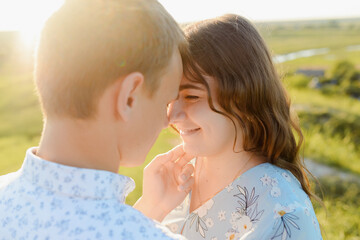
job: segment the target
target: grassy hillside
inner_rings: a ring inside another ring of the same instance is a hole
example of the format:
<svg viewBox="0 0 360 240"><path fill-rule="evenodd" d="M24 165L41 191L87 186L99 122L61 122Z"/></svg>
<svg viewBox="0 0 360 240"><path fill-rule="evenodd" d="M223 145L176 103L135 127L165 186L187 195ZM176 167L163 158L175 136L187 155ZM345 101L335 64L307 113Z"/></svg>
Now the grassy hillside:
<svg viewBox="0 0 360 240"><path fill-rule="evenodd" d="M16 170L19 168L23 160L25 150L30 146L34 146L38 144L40 134L42 125L42 119L39 105L35 93L31 73L23 74L10 73L0 75L0 174L2 174Z"/></svg>
<svg viewBox="0 0 360 240"><path fill-rule="evenodd" d="M258 23L256 24L262 35L265 39L267 43L276 54L282 54L306 49L321 48L329 48L333 50L341 49L347 46L360 44L360 19L355 19L349 22L345 21L337 20L311 21L313 22L300 21L298 22Z"/></svg>

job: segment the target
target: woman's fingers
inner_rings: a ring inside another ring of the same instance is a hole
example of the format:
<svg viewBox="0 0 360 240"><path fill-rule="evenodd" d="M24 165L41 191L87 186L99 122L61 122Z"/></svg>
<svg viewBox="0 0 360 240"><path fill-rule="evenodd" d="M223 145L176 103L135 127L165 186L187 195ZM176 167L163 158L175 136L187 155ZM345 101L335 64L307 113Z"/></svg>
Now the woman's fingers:
<svg viewBox="0 0 360 240"><path fill-rule="evenodd" d="M189 164L189 161L193 159L193 157L187 154L185 154L176 162L174 166L174 170L175 178L177 179L177 183L180 184L184 183L193 173L194 172L194 168L192 164Z"/></svg>
<svg viewBox="0 0 360 240"><path fill-rule="evenodd" d="M179 183L182 184L184 183L193 175L194 171L194 166L192 164L188 164L184 166L178 177Z"/></svg>
<svg viewBox="0 0 360 240"><path fill-rule="evenodd" d="M185 154L183 150L183 146L182 145L178 145L178 146L163 154L160 154L155 157L148 166L152 168L153 168L157 169L169 162L174 162Z"/></svg>
<svg viewBox="0 0 360 240"><path fill-rule="evenodd" d="M194 183L194 177L190 177L187 181L182 184L178 186L178 191L182 191L188 193L189 193Z"/></svg>
<svg viewBox="0 0 360 240"><path fill-rule="evenodd" d="M190 155L186 153L184 153L179 159L176 163L178 167L179 166L181 168L182 168L187 164L193 159L194 159L194 156Z"/></svg>

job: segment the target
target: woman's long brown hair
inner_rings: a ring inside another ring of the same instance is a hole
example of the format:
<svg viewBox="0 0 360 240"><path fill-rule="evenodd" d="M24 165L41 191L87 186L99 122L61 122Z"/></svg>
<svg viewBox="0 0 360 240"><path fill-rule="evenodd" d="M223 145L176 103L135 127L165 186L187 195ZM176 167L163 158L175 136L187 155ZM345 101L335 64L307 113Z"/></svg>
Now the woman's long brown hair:
<svg viewBox="0 0 360 240"><path fill-rule="evenodd" d="M192 61L185 63L185 76L190 80L199 82L205 85L209 94L209 104L212 110L227 117L233 122L236 131L238 125L242 131L244 151L254 152L266 157L269 162L284 169L288 169L299 181L304 191L311 197L318 199L310 190L309 182L305 171L310 172L305 168L303 160L300 155L300 150L303 140L303 135L300 128L297 116L290 108L290 100L273 64L272 57L264 41L254 26L246 19L237 15L229 14L218 18L202 21L186 26L184 30L188 41ZM207 75L216 79L217 88L217 99L222 109L214 109L208 83L200 75ZM236 141L238 136L236 134L234 142L234 152Z"/></svg>

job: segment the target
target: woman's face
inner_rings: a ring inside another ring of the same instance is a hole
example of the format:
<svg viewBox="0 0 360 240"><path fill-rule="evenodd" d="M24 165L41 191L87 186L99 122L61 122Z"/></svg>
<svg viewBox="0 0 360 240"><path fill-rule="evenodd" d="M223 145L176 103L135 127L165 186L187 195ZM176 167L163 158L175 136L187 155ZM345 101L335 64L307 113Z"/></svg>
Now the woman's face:
<svg viewBox="0 0 360 240"><path fill-rule="evenodd" d="M184 151L195 156L207 157L216 156L227 151L233 152L233 145L235 137L235 129L231 120L224 116L213 111L208 104L208 93L205 87L199 83L195 83L183 78L180 83L179 94L178 98L169 105L168 112L168 116L171 124L173 124L179 131L184 144ZM211 77L204 77L209 85L214 107L221 112L221 109L216 98L216 86L215 79ZM238 139L241 139L238 134Z"/></svg>

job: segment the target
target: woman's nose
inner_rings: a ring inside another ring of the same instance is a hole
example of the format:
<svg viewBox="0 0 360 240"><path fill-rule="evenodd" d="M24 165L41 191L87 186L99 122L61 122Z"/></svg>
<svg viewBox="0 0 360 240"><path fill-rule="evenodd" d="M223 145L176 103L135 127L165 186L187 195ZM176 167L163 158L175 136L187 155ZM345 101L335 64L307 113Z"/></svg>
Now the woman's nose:
<svg viewBox="0 0 360 240"><path fill-rule="evenodd" d="M175 100L169 104L167 114L169 122L169 124L175 124L181 121L185 118L185 115L182 104L179 100Z"/></svg>

